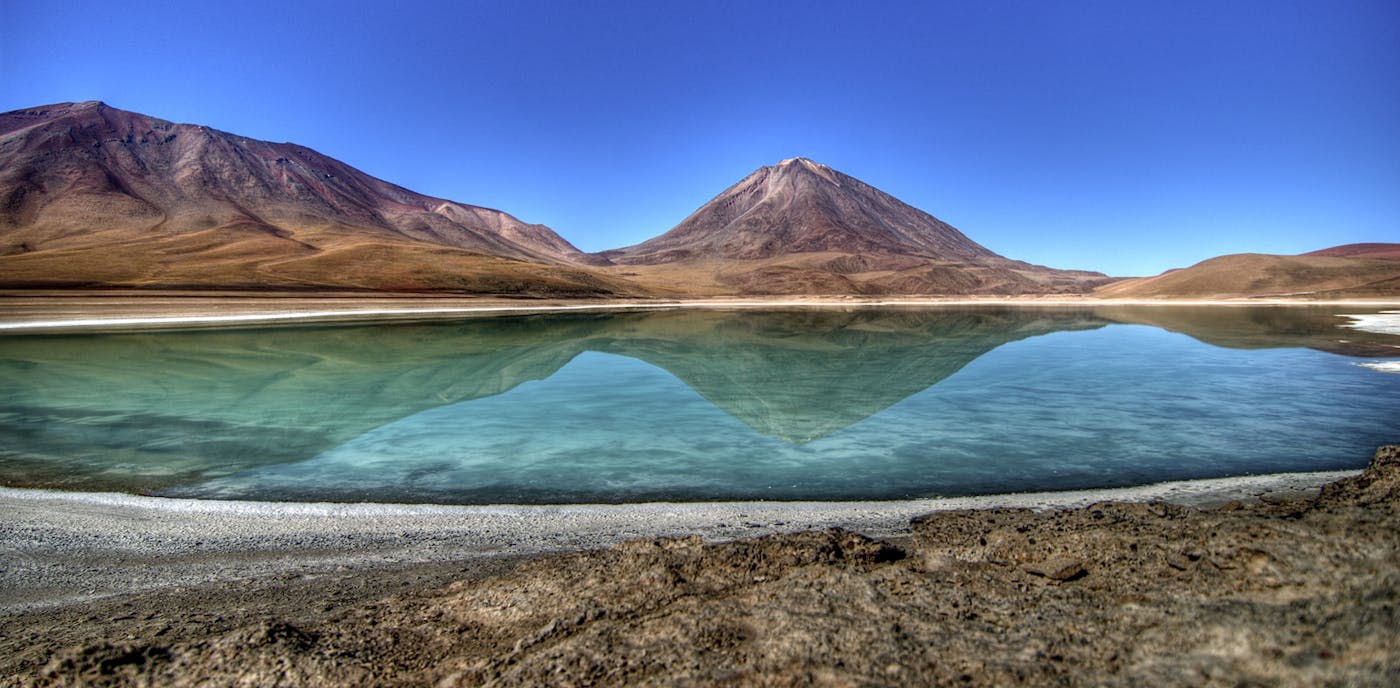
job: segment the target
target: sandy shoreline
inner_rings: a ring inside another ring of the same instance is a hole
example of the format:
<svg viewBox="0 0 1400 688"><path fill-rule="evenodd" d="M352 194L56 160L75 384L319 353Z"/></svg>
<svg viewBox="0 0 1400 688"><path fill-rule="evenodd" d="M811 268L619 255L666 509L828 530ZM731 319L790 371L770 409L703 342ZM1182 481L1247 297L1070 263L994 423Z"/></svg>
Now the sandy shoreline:
<svg viewBox="0 0 1400 688"><path fill-rule="evenodd" d="M1006 507L1042 510L1073 508L1104 501L1159 502L1206 508L1238 500L1305 496L1323 485L1358 471L1264 475L1165 483L1128 488L881 502L746 502L613 505L470 506L280 503L171 499L108 493L82 493L0 488L0 615L167 588L197 586L223 581L534 555L601 548L634 539L696 535L710 541L838 527L883 539L905 535L911 518L941 511Z"/></svg>

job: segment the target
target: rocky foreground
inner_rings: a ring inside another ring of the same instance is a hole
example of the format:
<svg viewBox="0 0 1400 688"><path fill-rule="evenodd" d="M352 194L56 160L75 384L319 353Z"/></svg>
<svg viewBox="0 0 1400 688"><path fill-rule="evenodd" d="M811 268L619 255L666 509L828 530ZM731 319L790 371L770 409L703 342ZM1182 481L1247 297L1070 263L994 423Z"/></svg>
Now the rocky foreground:
<svg viewBox="0 0 1400 688"><path fill-rule="evenodd" d="M238 589L168 591L76 610L24 614L8 619L0 633L0 667L7 685L895 685L1398 685L1400 673L1400 445L1380 449L1365 474L1326 486L1315 499L1237 504L1207 511L1155 503L1101 503L1086 508L1042 513L1017 509L949 512L916 519L909 538L885 543L838 529L707 544L696 538L629 542L609 549L495 564L495 570L471 575L417 570L371 580L348 577Z"/></svg>

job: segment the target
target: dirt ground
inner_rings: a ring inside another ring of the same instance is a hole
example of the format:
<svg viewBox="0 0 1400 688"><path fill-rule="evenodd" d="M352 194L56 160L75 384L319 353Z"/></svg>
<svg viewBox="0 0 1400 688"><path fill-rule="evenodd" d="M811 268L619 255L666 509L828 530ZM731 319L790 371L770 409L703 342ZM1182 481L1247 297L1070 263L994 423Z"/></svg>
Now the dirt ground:
<svg viewBox="0 0 1400 688"><path fill-rule="evenodd" d="M1043 513L1022 509L952 511L914 519L909 537L883 541L836 529L706 544L697 537L633 541L603 550L532 558L496 559L235 582L146 593L83 606L13 614L0 627L0 675L6 685L765 685L1400 685L1400 447L1385 447L1364 474L1326 486L1315 500L1275 500L1203 510L1158 503L1104 503Z"/></svg>

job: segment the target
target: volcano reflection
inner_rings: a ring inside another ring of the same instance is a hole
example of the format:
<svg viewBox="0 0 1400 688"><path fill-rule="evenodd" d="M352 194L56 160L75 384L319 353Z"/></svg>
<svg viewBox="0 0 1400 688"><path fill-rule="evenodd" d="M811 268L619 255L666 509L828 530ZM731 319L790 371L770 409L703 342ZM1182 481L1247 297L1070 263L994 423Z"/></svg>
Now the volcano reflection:
<svg viewBox="0 0 1400 688"><path fill-rule="evenodd" d="M773 311L671 311L497 318L441 323L161 333L11 337L0 340L0 380L7 392L0 406L0 477L6 484L151 491L313 458L379 428L435 409L501 395L529 381L547 380L585 351L624 356L661 368L719 409L766 437L798 446L829 437L951 377L971 362L1007 343L1056 332L1101 328L1112 323L1147 321L1213 343L1241 347L1304 346L1336 351L1339 339L1359 336L1335 330L1335 315L1313 309L1234 309L1193 315L1177 309L1115 309L1027 308L876 309ZM637 409L636 424L664 423L663 409ZM1348 343L1380 350L1389 343Z"/></svg>

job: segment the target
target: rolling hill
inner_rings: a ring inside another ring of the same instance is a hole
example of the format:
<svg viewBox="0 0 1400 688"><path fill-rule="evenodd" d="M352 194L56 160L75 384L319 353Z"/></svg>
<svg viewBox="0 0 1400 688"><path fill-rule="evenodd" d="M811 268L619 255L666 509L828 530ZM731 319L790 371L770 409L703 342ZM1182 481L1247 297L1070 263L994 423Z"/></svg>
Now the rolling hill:
<svg viewBox="0 0 1400 688"><path fill-rule="evenodd" d="M1400 244L1352 244L1294 256L1265 254L1233 254L1209 259L1186 268L1169 271L1158 276L1125 280L1100 287L1094 295L1109 298L1228 298L1251 297L1302 298L1360 298L1400 295Z"/></svg>

